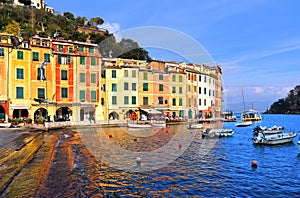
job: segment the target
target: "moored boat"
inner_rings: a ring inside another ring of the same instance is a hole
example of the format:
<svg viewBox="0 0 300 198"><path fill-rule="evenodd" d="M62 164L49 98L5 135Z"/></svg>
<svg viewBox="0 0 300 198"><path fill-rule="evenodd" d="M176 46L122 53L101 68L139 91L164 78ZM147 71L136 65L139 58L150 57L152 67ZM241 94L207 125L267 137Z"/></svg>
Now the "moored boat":
<svg viewBox="0 0 300 198"><path fill-rule="evenodd" d="M234 130L232 129L226 128L222 128L216 129L206 128L208 129L204 130L202 136L204 137L208 136L207 137L213 138L220 137L225 137L232 136L234 134Z"/></svg>
<svg viewBox="0 0 300 198"><path fill-rule="evenodd" d="M132 123L128 122L128 127L133 128L151 128L152 126L150 124L146 123Z"/></svg>
<svg viewBox="0 0 300 198"><path fill-rule="evenodd" d="M257 137L255 137L252 139L254 144L274 145L287 143L292 142L293 139L296 135L297 134L293 132L289 132L278 134L267 135L262 132L260 132Z"/></svg>
<svg viewBox="0 0 300 198"><path fill-rule="evenodd" d="M257 126L253 129L254 134L255 133L258 134L259 132L263 132L265 134L273 134L282 133L284 129L284 127L282 126L274 126L267 128L269 127Z"/></svg>
<svg viewBox="0 0 300 198"><path fill-rule="evenodd" d="M3 122L1 123L0 124L0 128L9 128L11 125L11 123L7 122Z"/></svg>
<svg viewBox="0 0 300 198"><path fill-rule="evenodd" d="M186 127L189 129L201 129L205 126L202 124L190 124Z"/></svg>
<svg viewBox="0 0 300 198"><path fill-rule="evenodd" d="M166 126L166 121L164 120L151 120L150 124L152 124L150 125L154 127L165 128Z"/></svg>
<svg viewBox="0 0 300 198"><path fill-rule="evenodd" d="M250 121L246 121L244 122L240 122L235 124L236 127L242 127L251 126L252 124L252 122Z"/></svg>

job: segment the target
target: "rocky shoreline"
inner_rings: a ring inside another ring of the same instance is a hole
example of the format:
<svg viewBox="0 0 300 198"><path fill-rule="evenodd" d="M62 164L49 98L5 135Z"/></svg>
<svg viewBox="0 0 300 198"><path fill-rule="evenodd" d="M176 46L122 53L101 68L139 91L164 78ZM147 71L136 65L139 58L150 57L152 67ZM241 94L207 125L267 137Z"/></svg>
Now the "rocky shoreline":
<svg viewBox="0 0 300 198"><path fill-rule="evenodd" d="M96 159L90 153L82 143L78 134L75 130L68 129L52 130L48 132L43 132L38 130L22 129L24 130L12 129L0 130L0 147L1 151L0 156L0 197L77 197L96 196L98 197L103 195L99 179L96 175L100 175L100 169L101 163Z"/></svg>

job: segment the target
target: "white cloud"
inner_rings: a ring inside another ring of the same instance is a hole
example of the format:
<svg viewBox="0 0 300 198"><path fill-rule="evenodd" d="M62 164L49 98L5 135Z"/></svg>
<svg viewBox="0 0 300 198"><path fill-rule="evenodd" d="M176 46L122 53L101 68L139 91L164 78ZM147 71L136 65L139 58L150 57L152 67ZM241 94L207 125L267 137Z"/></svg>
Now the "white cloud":
<svg viewBox="0 0 300 198"><path fill-rule="evenodd" d="M264 88L262 87L256 87L255 89L255 93L260 94L258 93L263 93L264 92Z"/></svg>
<svg viewBox="0 0 300 198"><path fill-rule="evenodd" d="M119 31L120 29L120 24L116 23L105 22L105 23L99 26L99 28L107 29L110 33L115 33Z"/></svg>

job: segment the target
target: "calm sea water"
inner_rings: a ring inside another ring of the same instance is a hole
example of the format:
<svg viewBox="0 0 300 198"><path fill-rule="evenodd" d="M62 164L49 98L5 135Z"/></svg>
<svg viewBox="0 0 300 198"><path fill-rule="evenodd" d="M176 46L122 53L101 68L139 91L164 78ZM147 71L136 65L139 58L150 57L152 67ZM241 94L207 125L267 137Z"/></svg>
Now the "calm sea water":
<svg viewBox="0 0 300 198"><path fill-rule="evenodd" d="M284 126L287 131L294 131L298 133L300 129L300 115L263 115L263 121L254 123L251 127L235 127L235 123L225 123L224 128L234 128L235 133L232 137L222 138L216 140L202 139L201 134L196 131L186 129L186 125L174 126L170 126L166 129L159 131L155 131L151 137L139 137L137 141L133 141L134 134L139 131L127 131L123 128L114 128L104 129L106 134L110 134L114 137L108 141L114 141L115 144L133 152L138 151L145 151L150 152L158 149L175 138L176 134L181 132L192 134L194 138L189 146L181 148L184 152L174 161L155 170L148 170L149 166L144 165L143 158L139 167L138 171L132 171L124 170L112 166L108 163L103 163L101 167L101 174L99 178L101 185L107 196L139 196L151 197L155 196L162 197L187 197L191 196L200 197L294 197L299 196L300 190L300 158L297 143L299 135L294 139L293 143L277 146L257 146L253 144L251 139L253 135L252 129L257 125L267 126L280 125ZM254 169L251 166L252 159L258 161L258 168ZM141 171L144 167L148 171ZM99 142L104 141L98 137ZM160 161L159 157L154 161ZM147 129L142 131L147 133ZM180 140L175 143L180 144ZM170 155L173 154L170 149Z"/></svg>

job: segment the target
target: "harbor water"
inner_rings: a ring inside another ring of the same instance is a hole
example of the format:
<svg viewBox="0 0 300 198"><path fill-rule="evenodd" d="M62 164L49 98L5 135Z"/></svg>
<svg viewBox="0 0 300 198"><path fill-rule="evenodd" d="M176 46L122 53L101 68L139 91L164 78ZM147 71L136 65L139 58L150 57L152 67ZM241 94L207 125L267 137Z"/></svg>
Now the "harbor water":
<svg viewBox="0 0 300 198"><path fill-rule="evenodd" d="M113 197L117 196L174 197L187 197L191 196L202 197L294 197L299 196L300 188L300 159L297 142L299 137L300 115L263 115L262 121L256 122L251 126L245 127L236 127L234 122L224 123L224 128L232 128L235 132L232 137L213 139L208 138L203 139L199 129L187 129L187 125L177 125L169 126L165 129L129 129L120 127L89 130L91 129L82 129L80 133L83 141L89 149L101 163L101 174L97 176L105 195ZM284 126L286 132L294 131L298 134L291 143L273 146L254 145L252 141L253 134L252 130L256 125L269 126ZM251 168L252 159L258 162L257 168ZM169 144L164 150L159 149ZM116 152L114 148L120 148Z"/></svg>

